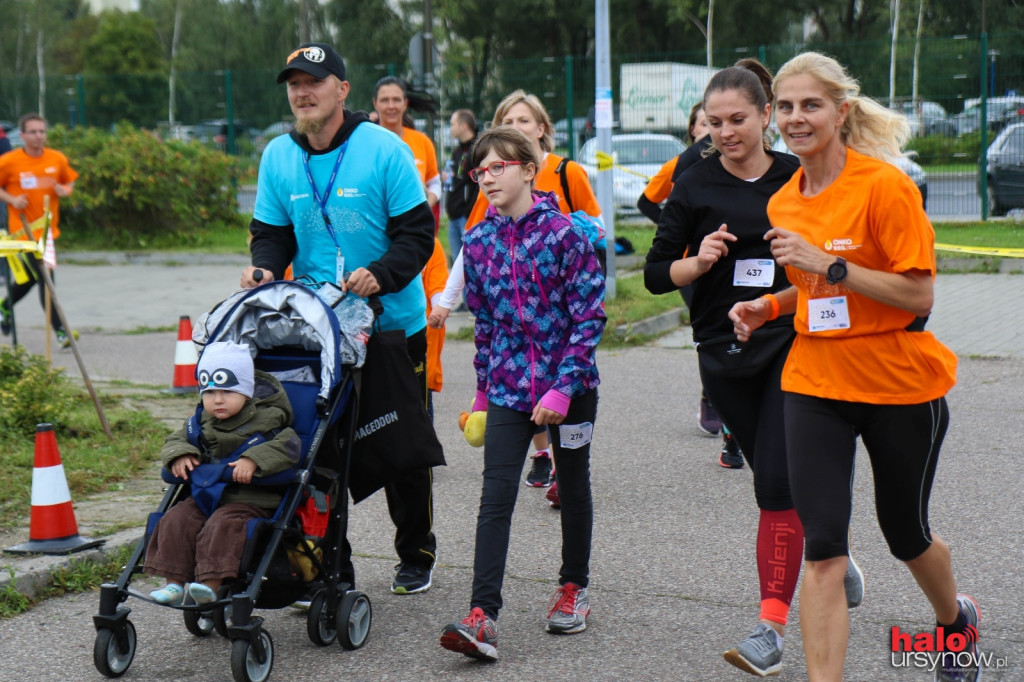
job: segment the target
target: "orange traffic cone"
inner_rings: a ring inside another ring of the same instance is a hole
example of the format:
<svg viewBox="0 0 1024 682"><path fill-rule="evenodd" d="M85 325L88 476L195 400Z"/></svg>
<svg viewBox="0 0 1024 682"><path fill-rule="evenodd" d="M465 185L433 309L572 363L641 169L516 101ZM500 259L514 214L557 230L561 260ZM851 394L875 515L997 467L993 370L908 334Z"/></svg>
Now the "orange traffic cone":
<svg viewBox="0 0 1024 682"><path fill-rule="evenodd" d="M198 357L192 338L192 327L189 316L181 316L179 320L178 338L176 343L174 372L172 386L168 392L175 394L195 393L199 388L195 376Z"/></svg>
<svg viewBox="0 0 1024 682"><path fill-rule="evenodd" d="M36 434L31 502L30 540L17 546L6 548L5 552L16 554L40 553L45 554L68 554L104 544L105 540L95 540L79 536L72 503L52 424L44 423L36 426Z"/></svg>

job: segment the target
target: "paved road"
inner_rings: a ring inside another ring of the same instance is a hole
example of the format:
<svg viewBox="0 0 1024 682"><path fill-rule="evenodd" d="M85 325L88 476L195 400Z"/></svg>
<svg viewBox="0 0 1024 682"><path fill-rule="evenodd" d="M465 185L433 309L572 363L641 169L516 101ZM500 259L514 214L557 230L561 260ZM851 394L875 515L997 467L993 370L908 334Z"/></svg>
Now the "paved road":
<svg viewBox="0 0 1024 682"><path fill-rule="evenodd" d="M515 518L496 666L484 666L440 649L435 641L444 623L464 616L470 592L473 530L480 483L481 451L468 446L457 431L456 415L472 397L471 344L450 342L445 349L445 389L437 403L437 428L450 465L437 471L435 494L440 563L430 593L400 598L388 593L394 562L390 521L380 495L354 508L350 537L356 547L358 583L374 603L373 631L367 647L354 653L315 647L307 640L303 615L290 609L263 613L277 649L274 679L333 680L343 676L358 680L483 679L750 680L723 662L719 654L748 632L757 615L758 593L753 553L756 519L749 470L726 471L715 464L716 440L699 435L693 417L697 403L696 357L683 334L658 346L600 352L601 406L593 454L596 521L592 577L593 614L588 632L574 637L551 637L541 629L558 563L558 520L538 490L522 488ZM1022 556L1019 447L1024 406L1024 351L1020 317L1004 312L1022 309L1018 275L943 275L931 328L961 354L960 381L949 396L953 416L930 508L934 528L952 545L959 584L982 604L982 647L1005 659L1007 668L986 670L985 680L1023 680L1024 664L1019 652L1024 588L1017 568ZM122 330L176 324L178 314L197 315L230 292L241 266L230 264L201 266L62 266L58 273L62 299L74 324L85 331L81 343L91 373L158 385L170 382L174 333L124 334ZM891 667L888 629L928 630L931 613L904 568L888 554L873 517L871 473L861 456L855 485L854 550L867 578L866 602L851 613L851 641L846 680L927 680L930 674ZM96 594L50 600L20 617L0 622L0 667L3 679L62 680L100 679L91 662ZM139 634L139 652L125 680L229 680L229 648L225 640L192 638L169 610L133 602L132 618ZM797 600L781 680L804 680ZM21 304L26 345L41 344L41 330L33 328L34 301ZM201 273L208 285L186 291Z"/></svg>

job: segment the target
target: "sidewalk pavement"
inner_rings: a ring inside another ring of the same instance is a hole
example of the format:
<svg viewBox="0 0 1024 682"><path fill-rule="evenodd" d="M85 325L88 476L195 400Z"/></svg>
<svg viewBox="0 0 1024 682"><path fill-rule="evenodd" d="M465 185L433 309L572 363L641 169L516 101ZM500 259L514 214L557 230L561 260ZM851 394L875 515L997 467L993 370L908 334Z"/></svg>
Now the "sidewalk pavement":
<svg viewBox="0 0 1024 682"><path fill-rule="evenodd" d="M430 592L409 598L387 594L393 572L392 525L381 495L353 508L349 537L355 547L359 587L374 601L373 631L366 649L352 653L318 649L305 640L304 616L288 609L265 613L281 660L275 668L302 679L337 679L339 659L352 679L553 679L568 676L610 681L639 674L651 680L749 680L719 657L755 624L759 597L753 557L757 518L748 468L731 472L715 464L719 441L701 436L694 424L700 389L688 329L681 328L647 347L600 351L601 406L592 459L596 519L591 581L594 612L587 634L569 638L546 636L542 625L558 564L558 519L537 490L523 488L517 508L505 582L506 609L501 614L501 661L494 668L476 665L436 646L441 626L466 614L472 576L473 541L482 452L465 444L455 422L474 392L471 343L449 341L444 352L445 388L435 401L436 425L449 465L435 472L435 526L439 540L439 563ZM1017 558L1022 557L1019 446L1024 404L1024 322L1018 314L1024 294L1017 275L942 275L938 279L935 311L928 327L960 355L959 383L949 395L952 417L932 498L931 522L953 548L958 585L980 599L983 650L1004 657L1005 667L986 670L986 679L1024 680L1024 661L1017 656L1024 586L1016 575ZM143 330L177 325L178 315L197 316L233 291L245 260L202 264L60 265L57 290L72 325L82 331L81 350L92 377L165 387L172 377L175 332ZM926 679L926 673L894 668L889 658L889 628L924 632L932 626L929 608L905 569L889 555L874 518L870 468L862 455L857 466L853 528L854 552L867 578L866 602L852 613L846 677L852 680ZM0 622L0 654L11 679L86 679L96 675L89 658L94 634L89 618L98 606L95 593L45 602L18 618ZM141 649L126 679L229 679L226 654L217 637L200 642L177 627L167 627L167 610L131 601ZM786 640L784 680L805 680L797 598ZM24 559L6 556L0 563L14 567L18 589L70 559L63 557ZM33 353L42 351L42 318L35 300L18 305L20 339ZM139 532L128 530L108 538L108 547L133 542ZM53 361L78 376L71 354L57 351ZM75 654L52 657L53 641Z"/></svg>

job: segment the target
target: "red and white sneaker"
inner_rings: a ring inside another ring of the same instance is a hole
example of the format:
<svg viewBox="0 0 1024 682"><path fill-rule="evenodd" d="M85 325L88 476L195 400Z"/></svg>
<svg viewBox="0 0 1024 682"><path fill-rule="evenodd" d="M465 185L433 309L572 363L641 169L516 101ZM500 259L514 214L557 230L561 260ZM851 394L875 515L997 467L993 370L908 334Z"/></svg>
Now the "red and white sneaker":
<svg viewBox="0 0 1024 682"><path fill-rule="evenodd" d="M485 661L496 661L498 657L496 646L497 638L496 622L485 615L480 607L473 607L466 618L460 623L451 623L445 626L440 637L440 644L443 648L460 653L470 657Z"/></svg>
<svg viewBox="0 0 1024 682"><path fill-rule="evenodd" d="M546 628L548 632L559 634L574 634L586 630L586 619L591 613L587 588L582 588L574 583L570 582L561 586L554 595L549 605L550 609Z"/></svg>
<svg viewBox="0 0 1024 682"><path fill-rule="evenodd" d="M551 507L556 509L560 508L560 497L558 491L557 479L552 481L547 491L545 496Z"/></svg>

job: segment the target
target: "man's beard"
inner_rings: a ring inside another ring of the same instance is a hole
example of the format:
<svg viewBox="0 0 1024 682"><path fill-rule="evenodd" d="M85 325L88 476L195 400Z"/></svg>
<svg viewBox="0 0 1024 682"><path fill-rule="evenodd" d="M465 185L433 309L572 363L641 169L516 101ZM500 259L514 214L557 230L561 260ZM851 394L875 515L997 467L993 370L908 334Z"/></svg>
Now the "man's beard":
<svg viewBox="0 0 1024 682"><path fill-rule="evenodd" d="M308 118L296 120L295 128L298 133L307 136L319 134L325 127L334 115L336 111L332 111L320 118Z"/></svg>
<svg viewBox="0 0 1024 682"><path fill-rule="evenodd" d="M324 128L330 116L316 119L299 119L296 121L295 128L298 133L308 136L319 134Z"/></svg>

